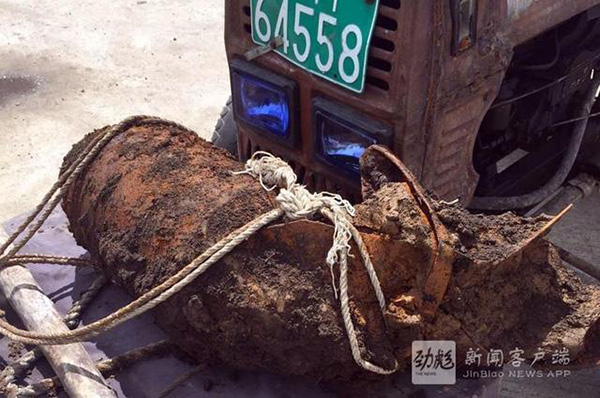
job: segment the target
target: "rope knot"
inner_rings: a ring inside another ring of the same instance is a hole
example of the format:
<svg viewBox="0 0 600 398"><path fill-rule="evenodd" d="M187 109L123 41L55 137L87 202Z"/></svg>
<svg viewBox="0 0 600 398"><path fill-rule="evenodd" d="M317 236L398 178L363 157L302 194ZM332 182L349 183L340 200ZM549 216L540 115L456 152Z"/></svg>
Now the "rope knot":
<svg viewBox="0 0 600 398"><path fill-rule="evenodd" d="M385 299L376 273L361 235L351 222L350 218L356 212L351 204L340 196L326 192L313 194L297 183L297 178L291 167L281 159L265 152L256 152L241 171L233 174L249 174L259 179L262 187L269 191L279 188L278 200L280 208L269 211L246 224L212 246L163 283L153 288L135 301L103 318L79 329L56 333L41 333L19 329L2 319L3 313L0 308L0 334L27 344L44 345L68 344L85 340L108 330L159 305L180 291L222 258L261 229L285 215L292 219L311 217L318 212L334 224L335 229L333 243L326 257L333 276L333 267L339 264L339 299L343 321L348 337L353 358L364 369L381 374L391 374L399 368L396 361L392 369L385 369L366 360L362 357L350 310L348 288L348 261L351 238L355 242L374 289L382 314L386 311ZM92 143L85 150L61 177L34 212L25 221L0 247L0 260L20 264L25 260L34 262L43 256L16 256L19 251L42 225L62 198L66 190L109 141L133 126L149 123L166 123L171 126L176 124L149 117L140 116L128 119L114 126ZM44 257L44 262L82 265L72 259L59 257ZM5 254L9 247L28 228L26 235ZM83 296L78 306L84 306ZM335 279L332 278L336 297ZM38 214L40 218L33 223Z"/></svg>
<svg viewBox="0 0 600 398"><path fill-rule="evenodd" d="M258 151L246 162L244 170L232 174L247 174L259 179L260 183L265 190L271 191L279 187L279 192L276 199L287 218L294 220L312 217L318 212L333 223L334 227L333 243L327 254L326 261L331 271L332 283L335 297L340 299L345 327L350 341L351 351L356 362L365 369L380 374L389 374L394 372L398 367L397 361L391 370L385 369L371 363L362 358L350 313L348 292L347 269L347 260L351 249L350 240L354 239L360 252L363 263L368 273L379 303L382 314L385 313L385 300L379 281L372 264L366 247L358 231L352 224L351 219L355 214L355 210L351 203L339 195L326 192L314 193L309 192L306 187L297 183L297 177L291 167L283 160L267 152ZM334 268L337 263L340 268L340 297L337 291Z"/></svg>
<svg viewBox="0 0 600 398"><path fill-rule="evenodd" d="M277 188L284 189L289 189L297 182L297 177L292 168L283 160L267 152L262 151L258 151L246 162L244 171L233 172L234 175L241 174L248 174L259 179L261 185L266 191L271 191Z"/></svg>
<svg viewBox="0 0 600 398"><path fill-rule="evenodd" d="M297 183L297 177L293 170L284 160L264 151L258 151L247 161L243 171L233 172L234 175L241 174L248 174L258 179L265 190L271 191L279 187L280 191L276 198L287 217L293 220L311 217L323 208L333 209L338 208L345 209L350 216L354 216L355 210L350 203L339 195L325 192L319 193L311 193L304 186Z"/></svg>

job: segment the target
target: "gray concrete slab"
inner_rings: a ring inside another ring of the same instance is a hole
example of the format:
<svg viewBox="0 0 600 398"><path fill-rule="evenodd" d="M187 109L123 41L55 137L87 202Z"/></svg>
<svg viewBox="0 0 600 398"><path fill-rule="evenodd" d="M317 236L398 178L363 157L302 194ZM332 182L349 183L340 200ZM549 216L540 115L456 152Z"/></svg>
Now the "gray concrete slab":
<svg viewBox="0 0 600 398"><path fill-rule="evenodd" d="M85 133L135 114L157 115L180 122L196 131L203 137L209 137L222 107L229 95L229 83L223 39L223 1L199 0L193 1L151 0L104 1L0 0L0 220L5 220L33 208L55 179L63 156Z"/></svg>
<svg viewBox="0 0 600 398"><path fill-rule="evenodd" d="M597 185L592 195L589 196L576 203L575 207L565 216L565 218L554 227L549 236L550 240L567 250L572 252L584 259L595 264L600 264L600 193Z"/></svg>

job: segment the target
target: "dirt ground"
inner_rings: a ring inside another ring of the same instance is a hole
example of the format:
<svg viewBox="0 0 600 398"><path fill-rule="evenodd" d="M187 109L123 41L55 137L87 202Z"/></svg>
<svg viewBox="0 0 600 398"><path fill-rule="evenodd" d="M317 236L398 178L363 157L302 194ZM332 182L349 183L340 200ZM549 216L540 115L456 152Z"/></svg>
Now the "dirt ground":
<svg viewBox="0 0 600 398"><path fill-rule="evenodd" d="M229 95L229 82L223 39L223 1L131 0L114 2L80 1L41 1L0 0L0 220L5 220L34 207L56 178L63 157L73 144L94 128L115 123L132 114L157 115L180 122L209 138L222 106Z"/></svg>

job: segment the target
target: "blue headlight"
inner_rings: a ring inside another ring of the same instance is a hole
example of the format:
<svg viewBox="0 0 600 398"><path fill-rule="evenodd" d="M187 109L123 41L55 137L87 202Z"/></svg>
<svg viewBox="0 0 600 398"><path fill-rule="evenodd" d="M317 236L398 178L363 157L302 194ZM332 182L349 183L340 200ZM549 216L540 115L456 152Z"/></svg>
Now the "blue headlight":
<svg viewBox="0 0 600 398"><path fill-rule="evenodd" d="M360 172L360 158L368 147L375 144L389 145L393 134L391 129L382 122L367 117L352 109L321 98L314 98L313 103L314 114L313 118L316 147L318 157L328 163L341 168L352 175L358 176Z"/></svg>
<svg viewBox="0 0 600 398"><path fill-rule="evenodd" d="M247 122L258 127L265 129L283 138L289 137L290 117L289 102L285 92L261 80L247 76L241 75L238 81L240 86L241 117Z"/></svg>
<svg viewBox="0 0 600 398"><path fill-rule="evenodd" d="M258 65L243 61L239 59L235 59L230 62L232 95L235 117L238 122L242 122L249 127L248 132L259 134L264 138L290 148L295 148L299 142L297 94L297 83L293 80L274 73Z"/></svg>
<svg viewBox="0 0 600 398"><path fill-rule="evenodd" d="M378 143L375 139L352 130L345 126L323 118L320 124L322 147L323 153L325 157L334 163L338 164L355 173L359 173L359 161L360 157L369 146Z"/></svg>

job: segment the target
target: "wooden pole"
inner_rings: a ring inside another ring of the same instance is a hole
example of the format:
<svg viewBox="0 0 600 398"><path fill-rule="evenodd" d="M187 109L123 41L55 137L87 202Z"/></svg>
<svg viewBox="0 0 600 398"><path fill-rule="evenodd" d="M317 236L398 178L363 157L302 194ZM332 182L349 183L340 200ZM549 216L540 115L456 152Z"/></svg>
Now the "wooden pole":
<svg viewBox="0 0 600 398"><path fill-rule="evenodd" d="M43 332L65 332L69 330L51 301L43 292L28 269L22 266L11 266L0 269L0 288L8 301L28 329ZM41 346L41 350L56 373L69 396L75 398L82 398L97 397L102 398L117 397L110 388L81 343L76 344L52 346L51 345ZM4 242L8 237L4 229L0 225L0 242Z"/></svg>

